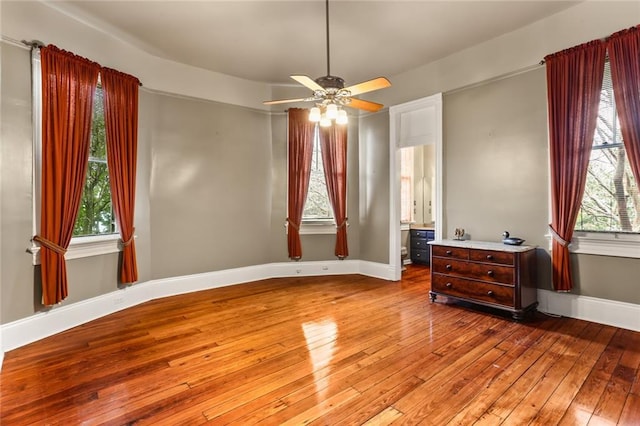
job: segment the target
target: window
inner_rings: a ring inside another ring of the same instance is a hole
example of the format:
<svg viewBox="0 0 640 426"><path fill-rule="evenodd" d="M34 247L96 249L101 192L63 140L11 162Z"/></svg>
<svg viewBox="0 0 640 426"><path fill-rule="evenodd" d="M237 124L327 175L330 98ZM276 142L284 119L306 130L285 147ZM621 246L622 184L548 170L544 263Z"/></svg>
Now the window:
<svg viewBox="0 0 640 426"><path fill-rule="evenodd" d="M321 148L319 137L319 130L316 125L313 144L314 144L312 159L310 179L308 192L302 216L303 223L317 222L315 223L328 222L333 223L333 211L329 200L324 172ZM334 226L331 230L335 231Z"/></svg>
<svg viewBox="0 0 640 426"><path fill-rule="evenodd" d="M570 248L572 252L590 254L640 258L640 196L639 189L628 163L616 111L611 78L610 65L606 62L599 106L598 117L582 203L576 223L574 236Z"/></svg>
<svg viewBox="0 0 640 426"><path fill-rule="evenodd" d="M589 165L587 179L581 207L577 220L575 230L589 232L624 233L640 233L640 191L627 161L615 105L609 63L606 62L603 87L601 92L597 123Z"/></svg>
<svg viewBox="0 0 640 426"><path fill-rule="evenodd" d="M401 198L401 223L410 223L414 221L414 199L413 195L414 167L414 147L406 147L401 149Z"/></svg>
<svg viewBox="0 0 640 426"><path fill-rule="evenodd" d="M86 180L74 229L73 237L79 237L112 234L117 232L111 201L110 185L107 165L103 94L100 86L98 85L94 99L89 160L87 168Z"/></svg>
<svg viewBox="0 0 640 426"><path fill-rule="evenodd" d="M115 224L115 219L112 208L106 161L106 138L104 120L104 107L101 87L98 86L94 100L94 105L89 165L87 169L87 178L72 240L65 256L67 260L116 252L120 250L118 245L119 237ZM39 49L32 49L32 97L34 135L33 140L34 157L33 172L33 226L32 235L39 235L41 215L40 202L41 171L42 119L42 84L40 54ZM39 246L34 243L27 249L32 255L32 264L39 264Z"/></svg>

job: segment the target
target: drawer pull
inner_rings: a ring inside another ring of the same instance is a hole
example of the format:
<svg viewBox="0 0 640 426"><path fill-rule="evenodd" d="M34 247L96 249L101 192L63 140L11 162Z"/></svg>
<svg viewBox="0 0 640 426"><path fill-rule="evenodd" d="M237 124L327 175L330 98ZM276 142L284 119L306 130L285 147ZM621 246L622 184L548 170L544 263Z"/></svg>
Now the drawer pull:
<svg viewBox="0 0 640 426"><path fill-rule="evenodd" d="M452 283L448 282L447 284L446 282L446 287L450 289L451 288L453 287Z"/></svg>
<svg viewBox="0 0 640 426"><path fill-rule="evenodd" d="M447 255L451 255L452 253L452 251L451 250L447 250L446 253Z"/></svg>
<svg viewBox="0 0 640 426"><path fill-rule="evenodd" d="M491 298L494 294L494 292L490 290L487 292L488 297L489 295Z"/></svg>
<svg viewBox="0 0 640 426"><path fill-rule="evenodd" d="M486 256L487 260L491 260L493 259L493 255L488 255Z"/></svg>
<svg viewBox="0 0 640 426"><path fill-rule="evenodd" d="M448 263L445 267L446 269L450 271L452 268L453 267L449 264Z"/></svg>
<svg viewBox="0 0 640 426"><path fill-rule="evenodd" d="M487 272L488 276L493 277L494 275L494 271L490 270Z"/></svg>

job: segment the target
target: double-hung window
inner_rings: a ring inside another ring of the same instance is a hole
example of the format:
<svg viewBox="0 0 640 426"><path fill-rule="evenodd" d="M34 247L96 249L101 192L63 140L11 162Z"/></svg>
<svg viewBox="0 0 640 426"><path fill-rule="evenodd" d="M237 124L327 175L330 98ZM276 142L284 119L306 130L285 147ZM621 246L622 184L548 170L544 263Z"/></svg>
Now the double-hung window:
<svg viewBox="0 0 640 426"><path fill-rule="evenodd" d="M102 90L99 83L93 101L93 110L90 147L85 183L71 242L65 255L65 259L70 259L119 252L119 235L112 206L106 152L106 139L104 106ZM33 123L34 129L33 198L33 235L38 235L42 211L40 207L41 198L42 160L41 156L42 144L42 81L39 49L33 49L32 54ZM33 255L33 264L39 264L39 247L34 244L28 249Z"/></svg>
<svg viewBox="0 0 640 426"><path fill-rule="evenodd" d="M117 233L116 224L111 201L111 195L106 153L106 139L102 88L98 85L94 99L90 146L86 177L78 214L74 228L73 237L82 237L113 234Z"/></svg>
<svg viewBox="0 0 640 426"><path fill-rule="evenodd" d="M572 246L572 251L580 253L601 254L630 257L640 257L640 191L627 159L619 124L613 91L609 61L605 65L603 84L600 96L597 124L589 163L586 184L580 211L577 218Z"/></svg>
<svg viewBox="0 0 640 426"><path fill-rule="evenodd" d="M313 141L313 150L309 186L302 217L302 226L301 233L335 233L335 222L332 208L328 195L323 163L319 133L319 129L316 125Z"/></svg>

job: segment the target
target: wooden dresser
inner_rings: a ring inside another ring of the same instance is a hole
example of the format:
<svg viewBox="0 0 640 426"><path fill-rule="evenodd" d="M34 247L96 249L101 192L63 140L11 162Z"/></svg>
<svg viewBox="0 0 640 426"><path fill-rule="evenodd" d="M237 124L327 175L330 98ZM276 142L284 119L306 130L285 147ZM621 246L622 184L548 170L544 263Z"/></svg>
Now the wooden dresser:
<svg viewBox="0 0 640 426"><path fill-rule="evenodd" d="M536 252L534 246L511 246L500 243L473 241L439 240L430 242L431 248L431 287L430 296L433 303L438 295L500 309L511 312L514 319L521 320L527 311L534 310L537 306L536 265Z"/></svg>

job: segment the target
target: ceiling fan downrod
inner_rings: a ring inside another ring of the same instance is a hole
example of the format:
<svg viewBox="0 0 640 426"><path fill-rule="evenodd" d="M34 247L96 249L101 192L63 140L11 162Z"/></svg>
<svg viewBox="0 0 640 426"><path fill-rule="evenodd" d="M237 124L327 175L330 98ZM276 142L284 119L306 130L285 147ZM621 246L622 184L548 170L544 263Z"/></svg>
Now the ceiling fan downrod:
<svg viewBox="0 0 640 426"><path fill-rule="evenodd" d="M330 72L330 35L329 12L329 0L325 0L326 10L325 20L326 24L326 52L327 68L327 72L326 76L320 77L314 80L325 89L334 89L339 90L343 89L345 83L343 79L339 77L332 76Z"/></svg>
<svg viewBox="0 0 640 426"><path fill-rule="evenodd" d="M331 76L330 71L330 46L329 25L329 0L325 0L326 8L326 42L327 64L327 76Z"/></svg>

